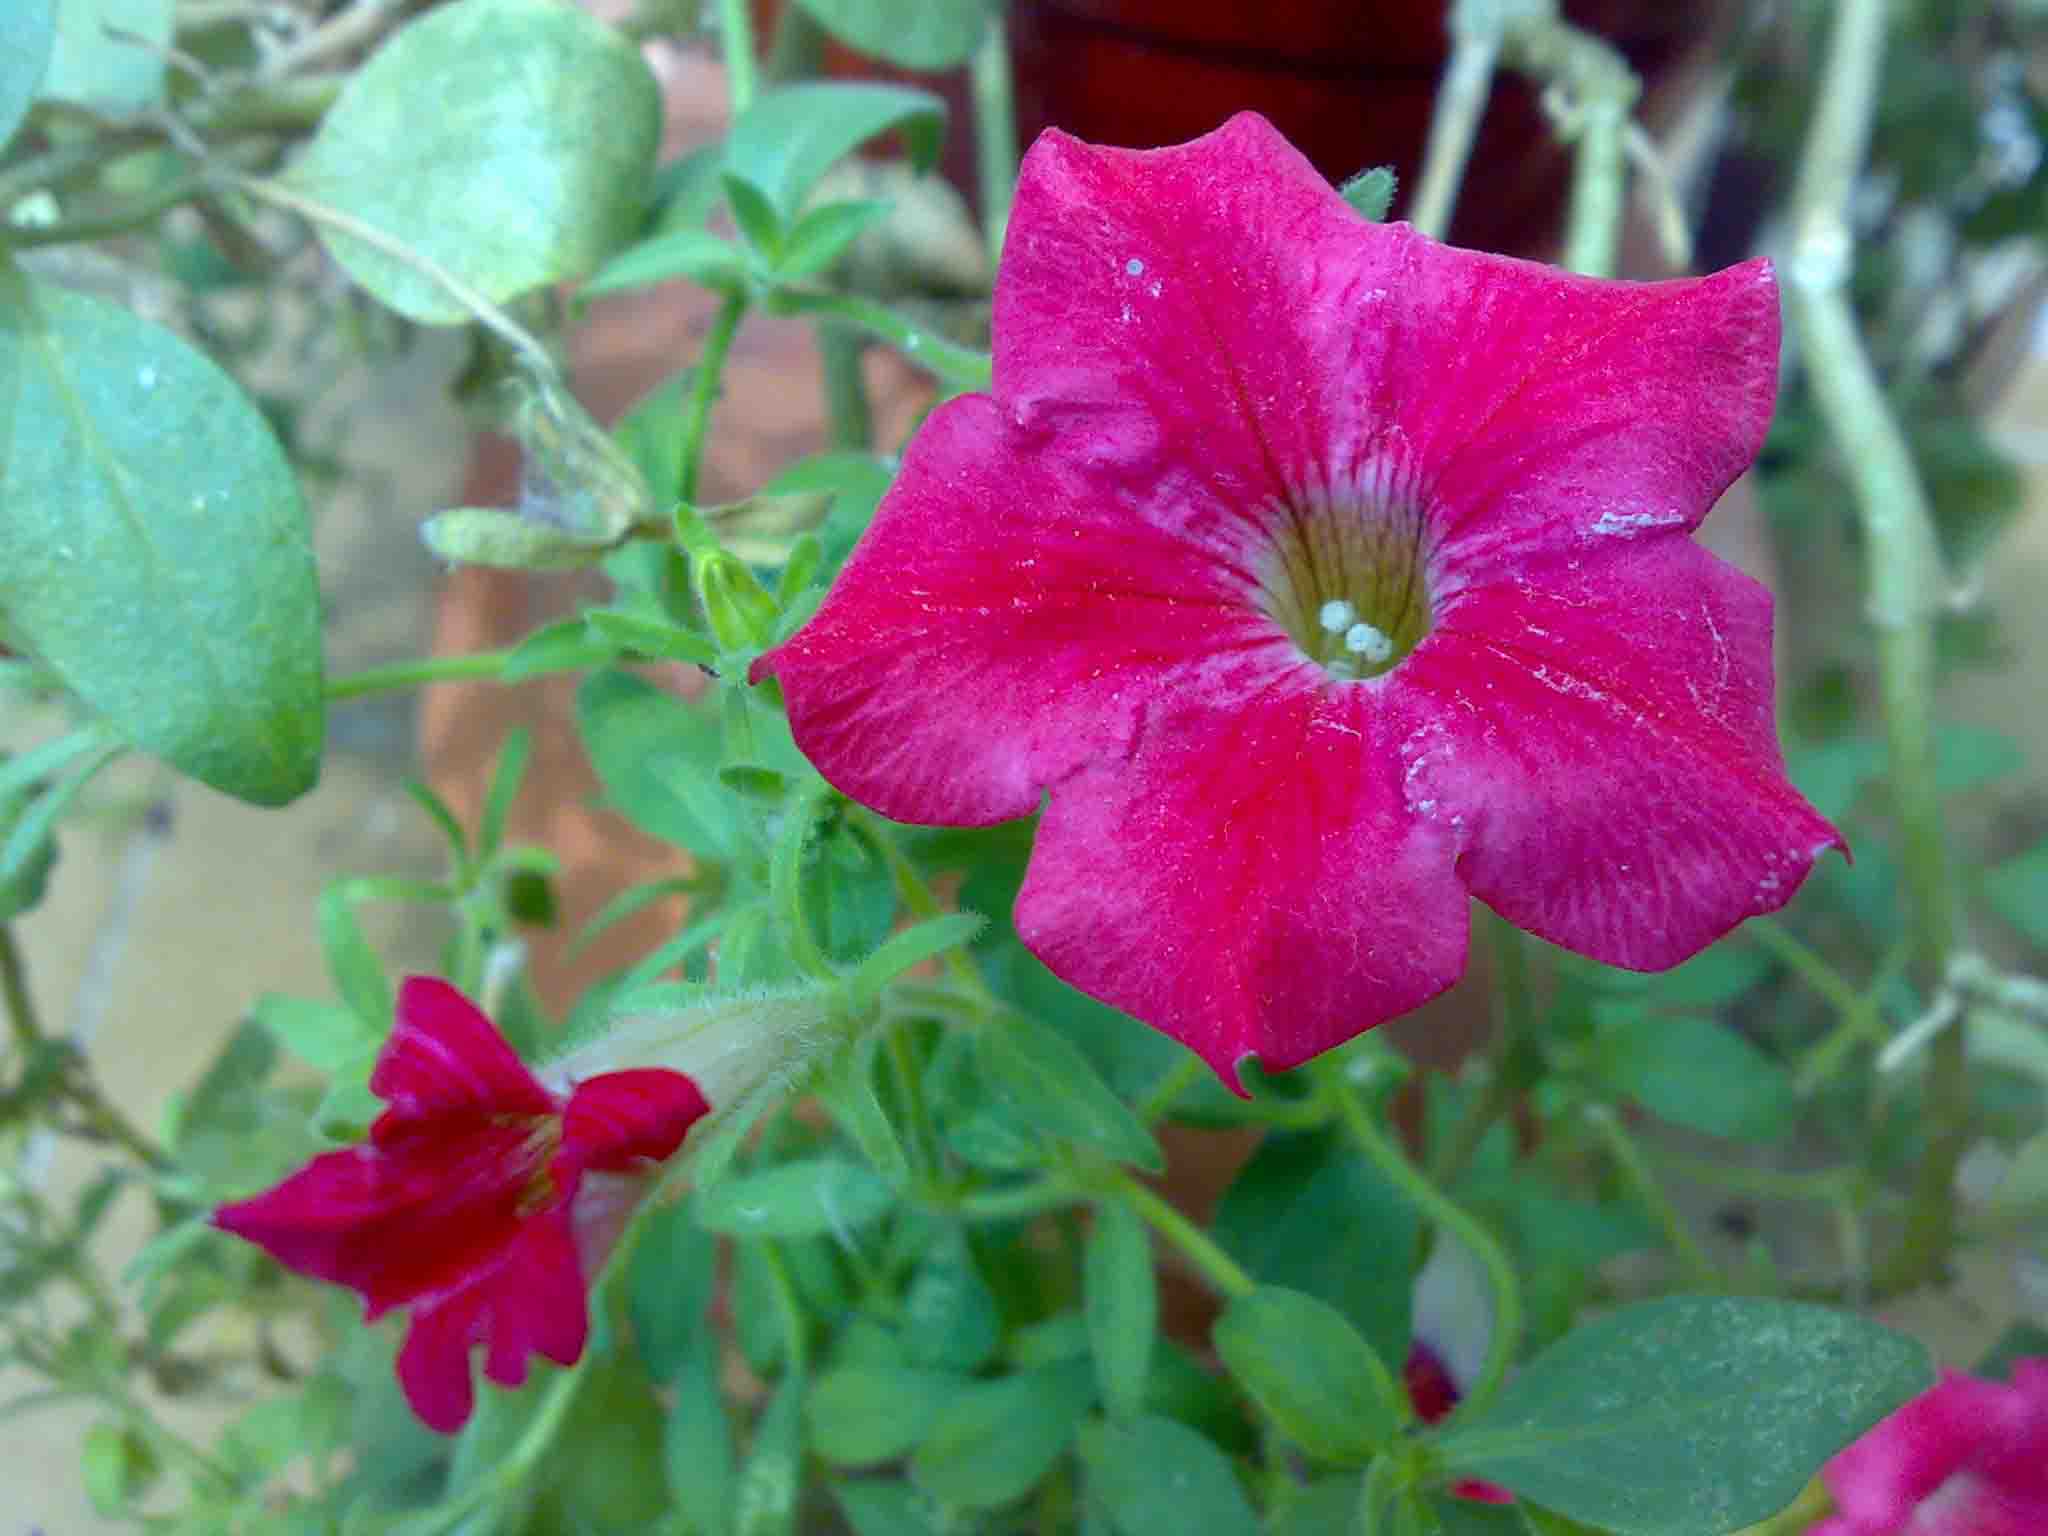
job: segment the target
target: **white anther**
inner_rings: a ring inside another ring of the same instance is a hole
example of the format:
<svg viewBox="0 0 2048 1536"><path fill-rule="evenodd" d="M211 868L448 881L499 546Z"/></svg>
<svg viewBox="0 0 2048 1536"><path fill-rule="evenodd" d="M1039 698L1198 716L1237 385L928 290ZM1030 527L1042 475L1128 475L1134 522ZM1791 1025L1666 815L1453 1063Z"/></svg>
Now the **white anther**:
<svg viewBox="0 0 2048 1536"><path fill-rule="evenodd" d="M1343 642L1346 650L1372 664L1384 663L1393 655L1393 643L1386 634L1368 623L1359 622L1350 626L1345 633Z"/></svg>
<svg viewBox="0 0 2048 1536"><path fill-rule="evenodd" d="M1326 632L1333 634L1343 633L1357 623L1358 614L1353 604L1343 599L1333 599L1322 606L1319 613L1319 620Z"/></svg>

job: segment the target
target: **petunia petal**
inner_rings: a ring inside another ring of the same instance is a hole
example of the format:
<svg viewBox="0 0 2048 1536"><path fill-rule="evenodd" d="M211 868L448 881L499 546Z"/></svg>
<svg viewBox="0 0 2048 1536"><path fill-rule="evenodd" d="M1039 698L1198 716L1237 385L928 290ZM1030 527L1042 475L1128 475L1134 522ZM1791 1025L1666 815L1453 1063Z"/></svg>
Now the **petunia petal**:
<svg viewBox="0 0 2048 1536"><path fill-rule="evenodd" d="M517 1235L525 1184L537 1169L526 1131L517 1125L474 1125L448 1140L407 1136L397 1153L366 1144L323 1154L264 1194L219 1208L214 1224L262 1247L288 1268L359 1291L370 1315L463 1285L479 1268L493 1264Z"/></svg>
<svg viewBox="0 0 2048 1536"><path fill-rule="evenodd" d="M1030 814L1044 791L1082 766L1117 762L1189 695L1211 705L1254 694L1300 661L1279 629L1248 603L1256 577L1242 566L1242 527L1175 515L1173 487L1109 477L1061 444L1034 451L985 397L966 397L936 410L913 441L902 473L817 616L785 645L759 659L752 676L780 678L797 744L836 787L888 816L931 824L980 825Z"/></svg>
<svg viewBox="0 0 2048 1536"><path fill-rule="evenodd" d="M1384 712L1378 689L1297 681L1249 707L1197 717L1148 736L1135 760L1079 775L1054 790L1015 911L1018 933L1055 973L1083 991L1135 1014L1190 1046L1230 1084L1247 1054L1276 1069L1292 1066L1434 996L1463 971L1468 917L1465 893L1451 874L1451 848L1437 825L1413 818L1401 800L1395 747L1408 723Z"/></svg>
<svg viewBox="0 0 2048 1536"><path fill-rule="evenodd" d="M1779 310L1772 268L1758 260L1701 278L1646 284L1599 282L1533 263L1427 245L1418 251L1410 281L1386 301L1412 313L1388 321L1415 341L1377 369L1388 394L1367 410L1365 423L1386 419L1424 489L1434 535L1468 580L1500 579L1535 555L1592 553L1640 537L1690 532L1759 451L1773 409L1778 372Z"/></svg>
<svg viewBox="0 0 2048 1536"><path fill-rule="evenodd" d="M469 1350L480 1335L482 1299L467 1291L459 1291L435 1303L415 1309L396 1361L398 1380L410 1406L424 1424L442 1434L454 1434L467 1420L475 1403Z"/></svg>
<svg viewBox="0 0 2048 1536"><path fill-rule="evenodd" d="M559 1179L565 1171L623 1172L643 1162L660 1163L677 1151L691 1125L709 1110L695 1083L683 1073L659 1067L604 1073L575 1085L564 1113L562 1145L555 1165Z"/></svg>
<svg viewBox="0 0 2048 1536"><path fill-rule="evenodd" d="M572 1233L567 1205L529 1220L497 1269L479 1285L488 1305L486 1376L499 1385L513 1388L525 1382L528 1356L537 1354L566 1367L581 1355L589 1330L586 1285Z"/></svg>
<svg viewBox="0 0 2048 1536"><path fill-rule="evenodd" d="M397 1365L401 1387L421 1420L441 1433L454 1433L467 1420L474 1401L470 1351L478 1344L486 1346L485 1375L496 1384L514 1388L526 1380L528 1357L537 1353L566 1367L579 1357L588 1336L587 1298L565 1208L557 1208L529 1220L498 1262L456 1290L415 1307Z"/></svg>
<svg viewBox="0 0 2048 1536"><path fill-rule="evenodd" d="M1461 592L1417 651L1390 676L1426 723L1402 745L1405 793L1416 816L1454 830L1460 875L1476 895L1518 926L1593 958L1634 969L1662 969L1686 959L1747 917L1774 910L1790 898L1819 855L1842 839L1785 780L1772 722L1769 597L1760 586L1687 540L1637 541L1600 562L1552 561L1511 581Z"/></svg>
<svg viewBox="0 0 2048 1536"><path fill-rule="evenodd" d="M454 987L436 978L416 976L406 978L398 994L395 1027L376 1064L369 1088L392 1106L373 1129L373 1137L401 1122L459 1110L478 1110L499 1114L545 1115L557 1108L554 1101L527 1070L489 1018Z"/></svg>
<svg viewBox="0 0 2048 1536"><path fill-rule="evenodd" d="M995 396L1020 431L1079 438L1108 474L1199 486L1228 504L1248 511L1280 495L1319 488L1331 445L1343 439L1330 412L1356 410L1344 391L1317 388L1333 369L1327 349L1368 320L1369 295L1390 285L1415 237L1359 219L1301 154L1264 120L1247 112L1191 143L1148 151L1098 147L1049 130L1024 157L996 288L993 319Z"/></svg>

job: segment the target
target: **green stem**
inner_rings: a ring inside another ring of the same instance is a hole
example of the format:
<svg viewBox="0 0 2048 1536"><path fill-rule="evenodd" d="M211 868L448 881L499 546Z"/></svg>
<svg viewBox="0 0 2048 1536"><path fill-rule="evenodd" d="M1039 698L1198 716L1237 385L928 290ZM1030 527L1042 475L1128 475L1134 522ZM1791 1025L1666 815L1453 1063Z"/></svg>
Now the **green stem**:
<svg viewBox="0 0 2048 1536"><path fill-rule="evenodd" d="M1488 908L1482 919L1494 961L1495 1034L1489 1050L1490 1073L1483 1092L1472 1102L1438 1155L1430 1160L1429 1177L1441 1188L1449 1188L1461 1175L1494 1123L1510 1110L1521 1087L1510 1063L1514 1052L1531 1035L1534 1022L1526 944L1520 931Z"/></svg>
<svg viewBox="0 0 2048 1536"><path fill-rule="evenodd" d="M808 1337L804 1312L787 1261L776 1243L765 1238L755 1240L770 1282L778 1315L783 1327L785 1351L785 1369L788 1374L800 1374L806 1369L808 1353Z"/></svg>
<svg viewBox="0 0 2048 1536"><path fill-rule="evenodd" d="M682 473L680 494L685 503L696 500L704 448L711 412L720 388L723 370L734 337L748 304L741 292L727 295L715 316L698 361L682 420Z"/></svg>
<svg viewBox="0 0 2048 1536"><path fill-rule="evenodd" d="M1018 171L1018 160L1013 71L1004 10L999 6L990 9L981 45L975 51L970 66L977 173L984 229L991 263L1000 259Z"/></svg>
<svg viewBox="0 0 2048 1536"><path fill-rule="evenodd" d="M1547 12L1516 19L1506 31L1505 59L1510 65L1565 92L1567 132L1576 137L1574 175L1567 220L1564 265L1571 270L1593 276L1613 275L1626 187L1625 137L1629 116L1641 91L1639 82L1621 54L1603 39Z"/></svg>
<svg viewBox="0 0 2048 1536"><path fill-rule="evenodd" d="M1859 333L1846 289L1854 248L1848 205L1869 144L1885 39L1885 0L1843 0L1829 45L1795 192L1785 305L1805 344L1805 366L1818 404L1854 488L1864 537L1869 614L1874 627L1894 815L1898 826L1911 944L1910 972L1923 997L1933 998L1943 984L1959 924L1933 767L1930 707L1934 678L1934 622L1946 581L1925 489ZM1939 1034L1930 1053L1923 1118L1930 1129L1902 1237L1875 1272L1875 1293L1884 1297L1938 1276L1955 1238L1954 1177L1971 1133L1963 1019Z"/></svg>
<svg viewBox="0 0 2048 1536"><path fill-rule="evenodd" d="M1606 1145L1626 1184L1642 1206L1658 1224L1695 1287L1713 1292L1723 1288L1719 1273L1664 1192L1641 1151L1613 1111L1606 1105L1589 1105L1583 1114Z"/></svg>
<svg viewBox="0 0 2048 1536"><path fill-rule="evenodd" d="M942 909L933 891L896 840L891 823L877 814L855 806L854 811L874 846L880 851L891 872L900 900L916 919L925 920L942 915ZM994 1011L1004 1006L958 946L946 950L943 959L955 982L981 1011Z"/></svg>
<svg viewBox="0 0 2048 1536"><path fill-rule="evenodd" d="M828 983L839 980L838 974L822 950L803 913L801 876L804 850L817 823L836 792L819 780L785 809L782 829L770 862L770 894L779 924L793 961L806 975Z"/></svg>
<svg viewBox="0 0 2048 1536"><path fill-rule="evenodd" d="M862 364L867 342L853 329L829 320L819 322L817 329L832 448L865 452L872 450L874 433L872 411Z"/></svg>
<svg viewBox="0 0 2048 1536"><path fill-rule="evenodd" d="M719 0L719 23L731 114L736 120L751 105L757 91L758 69L756 60L750 0Z"/></svg>
<svg viewBox="0 0 2048 1536"><path fill-rule="evenodd" d="M1625 178L1624 134L1629 108L1623 101L1604 99L1587 103L1582 110L1570 197L1563 265L1570 270L1590 276L1611 277L1614 273L1624 202Z"/></svg>
<svg viewBox="0 0 2048 1536"><path fill-rule="evenodd" d="M1256 1282L1227 1252L1177 1208L1140 1181L1119 1169L1109 1176L1117 1191L1149 1225L1186 1257L1217 1291L1228 1297L1244 1296L1256 1288Z"/></svg>
<svg viewBox="0 0 2048 1536"><path fill-rule="evenodd" d="M1450 12L1451 53L1435 101L1423 163L1408 216L1416 230L1437 240L1447 237L1479 122L1484 114L1501 50L1503 30L1499 5L1482 0L1458 0Z"/></svg>
<svg viewBox="0 0 2048 1536"><path fill-rule="evenodd" d="M967 1196L959 1202L958 1211L964 1219L979 1222L1020 1220L1039 1215L1047 1211L1084 1202L1086 1197L1065 1184L1047 1179L1040 1179L1018 1188Z"/></svg>
<svg viewBox="0 0 2048 1536"><path fill-rule="evenodd" d="M1739 931L1766 949L1828 1003L1842 1018L1873 1016L1875 1011L1871 1001L1825 958L1776 920L1768 917L1751 918Z"/></svg>
<svg viewBox="0 0 2048 1536"><path fill-rule="evenodd" d="M1374 1167L1418 1206L1424 1215L1467 1246L1487 1271L1493 1304L1493 1319L1485 1365L1457 1411L1478 1414L1498 1391L1518 1351L1523 1325L1523 1307L1513 1266L1505 1248L1484 1225L1449 1198L1402 1154L1376 1123L1356 1087L1339 1067L1322 1068L1324 1088L1334 1101L1349 1134Z"/></svg>
<svg viewBox="0 0 2048 1536"><path fill-rule="evenodd" d="M273 180L237 175L231 183L248 196L292 212L313 223L325 226L367 245L432 282L471 317L509 345L539 378L554 380L559 370L546 348L489 299L425 254L346 212L300 194Z"/></svg>
<svg viewBox="0 0 2048 1536"><path fill-rule="evenodd" d="M103 1096L95 1082L83 1072L83 1059L72 1049L57 1090L81 1117L85 1136L120 1146L144 1166L162 1172L173 1167L171 1159L120 1110ZM47 1043L28 985L26 964L13 925L0 923L0 1006L5 1006L10 1032L24 1052Z"/></svg>
<svg viewBox="0 0 2048 1536"><path fill-rule="evenodd" d="M27 981L26 967L12 924L0 924L0 1002L4 1002L10 1029L20 1049L27 1051L43 1043L45 1038Z"/></svg>
<svg viewBox="0 0 2048 1536"><path fill-rule="evenodd" d="M1169 1071L1135 1108L1134 1112L1141 1123L1149 1126L1164 1117L1181 1096L1206 1076L1211 1069L1199 1058L1188 1054Z"/></svg>
<svg viewBox="0 0 2048 1536"><path fill-rule="evenodd" d="M209 188L212 179L205 171L193 171L168 180L140 197L107 204L94 211L45 225L7 224L4 243L13 250L112 238L152 222L169 210L201 195Z"/></svg>
<svg viewBox="0 0 2048 1536"><path fill-rule="evenodd" d="M328 680L325 692L330 703L444 682L498 677L513 654L511 648L414 659L369 668L345 677Z"/></svg>
<svg viewBox="0 0 2048 1536"><path fill-rule="evenodd" d="M914 1149L921 1171L929 1173L939 1167L939 1137L923 1092L923 1076L908 1033L908 1021L894 1021L886 1026L885 1047L910 1126Z"/></svg>

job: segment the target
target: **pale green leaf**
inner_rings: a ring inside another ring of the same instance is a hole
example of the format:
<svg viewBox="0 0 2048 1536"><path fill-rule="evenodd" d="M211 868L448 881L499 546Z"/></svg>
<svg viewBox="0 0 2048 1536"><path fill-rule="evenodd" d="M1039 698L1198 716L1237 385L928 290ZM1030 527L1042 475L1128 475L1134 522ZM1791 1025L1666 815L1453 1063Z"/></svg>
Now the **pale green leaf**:
<svg viewBox="0 0 2048 1536"><path fill-rule="evenodd" d="M110 304L38 284L0 266L0 397L14 400L0 440L0 610L15 633L130 742L224 792L261 804L282 804L309 788L317 776L324 722L318 590L306 513L288 463L261 413L225 373L174 335Z"/></svg>
<svg viewBox="0 0 2048 1536"><path fill-rule="evenodd" d="M494 302L595 269L639 227L649 197L660 128L659 88L637 50L619 34L573 7L546 0L460 0L404 26L351 80L287 178L291 188L403 244ZM468 313L434 278L343 232L321 225L318 235L349 273L387 306L423 323L455 322Z"/></svg>

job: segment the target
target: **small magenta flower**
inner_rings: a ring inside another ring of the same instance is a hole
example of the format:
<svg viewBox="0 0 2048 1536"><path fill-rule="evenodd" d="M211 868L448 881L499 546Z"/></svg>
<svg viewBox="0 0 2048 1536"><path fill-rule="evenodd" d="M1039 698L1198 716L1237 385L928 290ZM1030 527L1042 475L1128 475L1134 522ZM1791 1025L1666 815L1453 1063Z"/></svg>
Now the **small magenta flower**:
<svg viewBox="0 0 2048 1536"><path fill-rule="evenodd" d="M868 532L814 619L752 670L781 681L797 743L836 788L899 821L978 826L1045 811L1014 917L1021 937L1057 975L1183 1040L1232 1083L1245 1056L1288 1068L1428 999L1463 971L1470 895L1541 937L1620 967L1664 969L1788 898L1838 834L1786 781L1773 726L1769 594L1687 537L1758 450L1774 404L1780 319L1771 267L1757 261L1702 279L1646 285L1604 282L1436 244L1404 226L1366 223L1262 119L1246 113L1192 144L1150 152L1097 148L1049 131L1026 156L995 293L993 392L947 402L926 421Z"/></svg>
<svg viewBox="0 0 2048 1536"><path fill-rule="evenodd" d="M2048 1530L2048 1357L2017 1361L2009 1385L1945 1371L1937 1385L1899 1408L1826 1464L1821 1476L1837 1512L1808 1528L1808 1536L2039 1536Z"/></svg>
<svg viewBox="0 0 2048 1536"><path fill-rule="evenodd" d="M215 1224L264 1248L287 1267L361 1292L371 1321L396 1306L413 1308L397 1371L408 1400L423 1422L445 1434L460 1428L473 1409L470 1350L485 1345L485 1376L508 1388L523 1383L532 1353L567 1366L581 1355L588 1328L586 1290L656 1166L675 1152L708 1105L689 1076L659 1067L603 1073L575 1083L564 1098L537 1081L483 1013L445 981L413 976L399 990L395 1028L374 1069L369 1087L390 1106L372 1125L367 1143L322 1154L271 1191L216 1211Z"/></svg>

